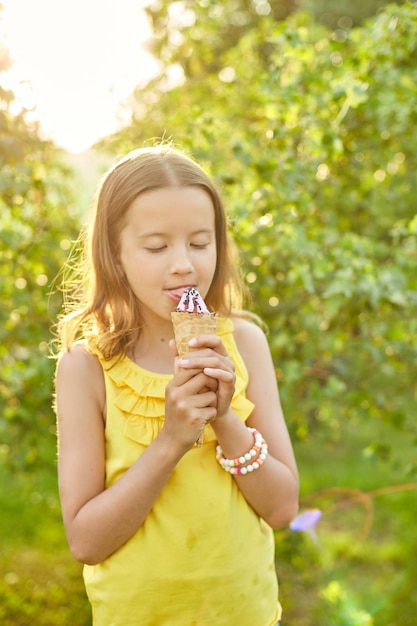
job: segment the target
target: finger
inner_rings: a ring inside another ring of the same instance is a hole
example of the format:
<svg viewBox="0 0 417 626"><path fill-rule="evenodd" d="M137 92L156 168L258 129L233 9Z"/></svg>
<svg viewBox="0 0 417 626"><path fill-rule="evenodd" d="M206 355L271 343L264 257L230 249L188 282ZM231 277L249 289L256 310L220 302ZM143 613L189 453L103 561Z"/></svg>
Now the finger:
<svg viewBox="0 0 417 626"><path fill-rule="evenodd" d="M222 369L228 371L234 371L234 366L232 361L228 358L221 358L215 354L208 355L198 354L194 355L190 354L178 360L178 367L186 369L191 368L196 369L198 368L202 370L206 368L217 369Z"/></svg>
<svg viewBox="0 0 417 626"><path fill-rule="evenodd" d="M215 391L206 389L207 390L200 391L193 400L194 406L199 409L210 407L217 407L217 395Z"/></svg>
<svg viewBox="0 0 417 626"><path fill-rule="evenodd" d="M213 393L217 388L218 384L214 377L207 376L202 370L199 370L183 382L180 386L184 388L184 392L187 396L191 396L199 394L207 389ZM190 372L190 370L186 370L186 373ZM176 378L180 379L180 375Z"/></svg>
<svg viewBox="0 0 417 626"><path fill-rule="evenodd" d="M171 339L169 342L169 346L172 352L174 357L178 357L178 352L176 343L175 339Z"/></svg>
<svg viewBox="0 0 417 626"><path fill-rule="evenodd" d="M207 376L206 379L205 387L203 390L217 391L218 387L218 381L216 378Z"/></svg>
<svg viewBox="0 0 417 626"><path fill-rule="evenodd" d="M197 409L195 408L193 412L190 416L187 424L187 428L191 428L194 432L197 428L197 432L203 429L206 424L214 420L217 415L217 411L215 407L205 407Z"/></svg>
<svg viewBox="0 0 417 626"><path fill-rule="evenodd" d="M210 368L204 368L203 372L208 376L217 380L221 382L227 383L231 383L235 381L235 376L233 372L227 371L222 369Z"/></svg>
<svg viewBox="0 0 417 626"><path fill-rule="evenodd" d="M216 408L214 407L207 407L202 409L201 410L201 417L203 421L204 425L211 422L212 421L216 418L217 414Z"/></svg>
<svg viewBox="0 0 417 626"><path fill-rule="evenodd" d="M177 363L174 369L175 374L172 382L176 387L181 386L185 384L196 376L203 373L203 368L182 368Z"/></svg>
<svg viewBox="0 0 417 626"><path fill-rule="evenodd" d="M210 335L199 335L190 340L189 344L190 348L194 349L208 347L225 356L227 352L221 340L217 335L212 334Z"/></svg>

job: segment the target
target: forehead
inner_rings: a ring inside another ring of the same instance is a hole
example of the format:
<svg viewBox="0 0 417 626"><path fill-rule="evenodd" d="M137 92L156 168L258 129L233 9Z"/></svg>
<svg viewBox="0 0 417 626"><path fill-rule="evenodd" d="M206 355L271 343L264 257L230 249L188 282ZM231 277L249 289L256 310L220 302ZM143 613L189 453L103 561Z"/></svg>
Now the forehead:
<svg viewBox="0 0 417 626"><path fill-rule="evenodd" d="M170 229L186 225L190 227L202 226L213 227L215 219L214 207L210 195L203 188L195 186L191 187L170 187L151 190L142 193L133 201L128 210L126 225L131 225L145 230L151 226L153 227L159 224L159 229Z"/></svg>

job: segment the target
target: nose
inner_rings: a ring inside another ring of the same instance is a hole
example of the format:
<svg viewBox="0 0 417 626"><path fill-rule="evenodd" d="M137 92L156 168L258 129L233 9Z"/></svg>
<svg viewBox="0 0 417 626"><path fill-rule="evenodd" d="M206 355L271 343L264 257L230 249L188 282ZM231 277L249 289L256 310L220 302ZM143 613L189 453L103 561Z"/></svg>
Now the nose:
<svg viewBox="0 0 417 626"><path fill-rule="evenodd" d="M188 247L181 246L174 249L172 254L171 263L171 273L184 275L192 272L194 268L190 256L189 252Z"/></svg>

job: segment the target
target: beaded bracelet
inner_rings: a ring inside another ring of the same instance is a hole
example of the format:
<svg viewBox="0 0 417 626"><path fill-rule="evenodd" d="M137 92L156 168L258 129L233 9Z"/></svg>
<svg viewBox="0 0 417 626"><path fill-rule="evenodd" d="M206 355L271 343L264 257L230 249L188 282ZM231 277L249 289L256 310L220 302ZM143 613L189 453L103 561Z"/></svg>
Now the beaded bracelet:
<svg viewBox="0 0 417 626"><path fill-rule="evenodd" d="M237 475L250 473L259 468L264 462L268 453L268 446L260 433L256 429L248 427L248 430L254 435L254 445L246 454L234 459L228 459L224 457L223 452L219 444L216 447L216 458L223 469L229 473ZM255 459L252 463L245 465L249 460Z"/></svg>
<svg viewBox="0 0 417 626"><path fill-rule="evenodd" d="M216 447L216 457L219 462L222 466L239 467L243 465L248 461L252 460L256 456L259 454L262 444L265 443L261 434L254 428L248 427L248 430L253 434L254 440L254 444L252 448L247 452L243 455L234 459L226 459L223 454L223 452L219 444Z"/></svg>

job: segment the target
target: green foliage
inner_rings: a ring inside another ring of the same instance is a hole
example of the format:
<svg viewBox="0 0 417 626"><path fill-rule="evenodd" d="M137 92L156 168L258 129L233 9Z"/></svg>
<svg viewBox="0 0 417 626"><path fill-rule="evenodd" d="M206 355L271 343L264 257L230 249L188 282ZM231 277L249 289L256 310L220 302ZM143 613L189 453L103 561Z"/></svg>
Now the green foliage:
<svg viewBox="0 0 417 626"><path fill-rule="evenodd" d="M239 204L235 188L230 193L238 219L237 234L255 301L267 303L260 311L270 326L272 347L278 364L282 363L282 375L289 414L304 430L318 421L332 426L341 418L356 415L366 418L370 413L412 429L415 400L416 302L417 295L415 270L416 240L412 226L416 207L412 198L416 156L410 130L415 128L415 109L410 104L416 97L416 7L409 6L400 10L394 7L362 29L353 30L343 44L323 32L315 33L299 20L272 31L271 65L261 76L261 92L256 101L258 118L253 124L252 141L242 141L234 155L244 161L241 176L246 193L238 192L239 197L253 198L250 210Z"/></svg>
<svg viewBox="0 0 417 626"><path fill-rule="evenodd" d="M287 420L297 446L304 493L346 485L355 495L400 480L378 461L389 459L401 477L415 472L415 434L417 322L417 219L414 196L416 163L417 5L392 6L355 29L348 20L339 21L334 31L301 12L280 23L275 15L260 15L255 6L268 3L224 3L160 3L153 22L162 34L157 43L162 73L136 95L131 127L102 144L113 156L163 136L190 150L216 177L225 198L233 232L241 250L243 275L254 296L249 306L266 321ZM61 302L54 280L79 229L67 172L53 146L39 140L37 128L29 125L24 112L12 115L13 93L0 89L0 372L0 458L24 469L43 462L54 472L55 429L51 403L54 364L49 356L50 328ZM277 536L286 612L298 624L371 624L374 613L387 625L397 623L399 605L402 625L414 623L414 561L408 557L415 547L410 500L402 491L393 505L386 505L359 547L352 529L362 528L355 506L344 508L338 501L333 505L347 517L334 516L326 496L314 502L324 510L319 553L300 536L289 533ZM34 555L23 552L17 563L26 576L8 568L0 575L0 619L5 623L26 623L42 614L50 624L59 606L62 623L77 623L76 612L80 606L80 623L87 623L84 595L69 606L64 596L65 576L79 576L67 563L40 557L58 582L44 578ZM32 544L42 537L56 545L43 527L37 537L32 522L42 519L60 524L51 500L40 489L40 502L51 509L45 519L18 500L31 523L23 528L10 522L0 535L19 533ZM173 28L168 4L195 14ZM1 510L17 519L20 513L8 509L17 492L3 492ZM305 593L308 601L297 607L297 599ZM172 63L179 70L173 80ZM304 494L303 505L312 504Z"/></svg>
<svg viewBox="0 0 417 626"><path fill-rule="evenodd" d="M13 92L0 91L0 279L0 291L2 298L0 313L0 460L9 461L22 468L38 461L50 461L55 445L54 418L51 407L54 363L49 359L50 328L56 316L60 300L59 294L54 293L54 281L63 263L71 240L76 234L75 220L70 211L72 201L67 180L69 170L60 165L57 151L50 144L39 139L37 127L28 124L24 110L16 114L9 112L14 100Z"/></svg>
<svg viewBox="0 0 417 626"><path fill-rule="evenodd" d="M346 422L341 426L340 440L331 444L324 432L295 445L303 483L301 509L319 508L323 515L316 527L315 541L307 532L294 532L284 529L276 534L277 569L281 583L281 596L285 610L285 621L305 626L316 623L326 626L347 626L351 624L383 626L392 626L400 621L405 626L412 626L415 620L416 600L413 591L415 576L415 562L408 556L414 552L416 545L413 520L413 513L417 496L417 483L405 483L401 463L395 468L359 452L379 422L376 418L359 427L358 423ZM379 425L380 439L394 443L396 462L409 453L412 446L405 432L400 432L387 425Z"/></svg>
<svg viewBox="0 0 417 626"><path fill-rule="evenodd" d="M64 533L58 500L55 477L48 472L35 472L30 477L6 471L6 467L0 466L0 480L3 487L0 491L0 543L0 621L3 626L26 626L31 623L40 626L68 626L86 626L91 623L91 613L82 584L81 565L73 560L70 555Z"/></svg>
<svg viewBox="0 0 417 626"><path fill-rule="evenodd" d="M309 11L314 16L316 20L334 29L343 28L346 24L355 25L359 25L366 19L384 9L390 0L368 0L365 2L362 0L340 0L330 3L326 0L300 0L298 7ZM402 4L404 3L400 0L395 4Z"/></svg>
<svg viewBox="0 0 417 626"><path fill-rule="evenodd" d="M269 324L269 337L288 420L293 434L302 438L320 426L334 437L343 419L376 417L414 433L417 329L416 221L414 195L416 156L417 35L417 8L409 1L401 7L393 5L361 27L330 30L313 22L307 14L298 13L280 24L266 16L240 37L235 47L219 47L214 68L200 45L202 22L197 21L182 29L183 43L177 50L178 59L188 45L190 54L206 64L204 78L190 67L180 86L168 88L166 72L139 94L141 106L130 128L110 144L111 149L130 149L151 136L169 138L191 150L217 177L223 189L236 238L242 254L243 271L252 293L256 311ZM380 449L376 440L368 448L377 454ZM414 468L408 458L407 470Z"/></svg>
<svg viewBox="0 0 417 626"><path fill-rule="evenodd" d="M108 143L109 150L119 152L141 145L152 137L165 137L190 150L219 181L242 258L242 271L253 295L250 307L266 321L286 416L295 443L304 494L340 486L358 495L382 485L392 485L393 478L383 467L398 467L397 482L411 481L416 472L415 421L417 366L417 225L414 194L416 164L417 6L409 2L400 7L393 5L358 28L339 26L334 32L300 12L280 24L266 17L240 35L235 46L219 48L215 63L198 75L187 64L180 85L168 81L168 68L138 95L131 127ZM277 537L278 570L286 618L300 626L370 624L415 623L414 564L409 558L415 547L410 515L415 497L406 492L386 495L386 505L379 514L376 507L383 499L361 498L365 512L375 510L374 522L364 532L357 505L340 506L340 516L330 515L332 502L302 498L302 507L313 503L324 511L320 550L290 532ZM200 21L183 30L184 45L176 50L178 63L187 44L193 59L204 59L195 30L204 28Z"/></svg>

